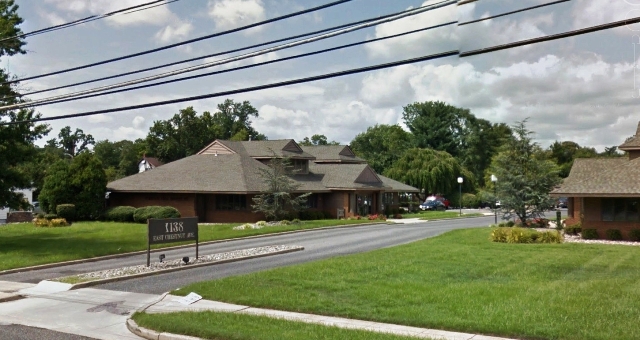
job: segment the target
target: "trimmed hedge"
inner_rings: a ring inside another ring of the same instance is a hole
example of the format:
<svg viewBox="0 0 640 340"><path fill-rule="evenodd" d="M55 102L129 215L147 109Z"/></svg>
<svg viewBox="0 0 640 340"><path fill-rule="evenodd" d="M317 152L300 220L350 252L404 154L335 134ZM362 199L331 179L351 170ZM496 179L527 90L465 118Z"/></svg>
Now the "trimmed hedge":
<svg viewBox="0 0 640 340"><path fill-rule="evenodd" d="M136 208L131 206L119 206L110 209L105 212L104 217L105 221L122 222L134 222L134 215Z"/></svg>
<svg viewBox="0 0 640 340"><path fill-rule="evenodd" d="M492 230L491 239L493 242L508 243L563 243L563 235L557 231L539 232L528 228L516 227L499 227Z"/></svg>
<svg viewBox="0 0 640 340"><path fill-rule="evenodd" d="M609 229L607 230L606 231L606 236L608 240L617 241L619 241L623 239L621 231L617 229Z"/></svg>
<svg viewBox="0 0 640 340"><path fill-rule="evenodd" d="M582 239L592 240L599 239L599 236L596 229L583 229L581 235Z"/></svg>
<svg viewBox="0 0 640 340"><path fill-rule="evenodd" d="M577 223L569 226L565 226L564 230L566 234L573 235L577 235L582 232L581 223Z"/></svg>
<svg viewBox="0 0 640 340"><path fill-rule="evenodd" d="M67 221L73 221L75 220L76 212L76 208L74 204L61 204L56 206L56 210L57 216L66 220Z"/></svg>
<svg viewBox="0 0 640 340"><path fill-rule="evenodd" d="M632 229L634 230L630 230L628 234L629 238L629 240L635 242L639 242L640 240L640 229Z"/></svg>
<svg viewBox="0 0 640 340"><path fill-rule="evenodd" d="M169 206L149 206L136 209L133 216L134 222L139 223L147 223L147 219L173 218L177 218L181 217L180 213L176 208Z"/></svg>

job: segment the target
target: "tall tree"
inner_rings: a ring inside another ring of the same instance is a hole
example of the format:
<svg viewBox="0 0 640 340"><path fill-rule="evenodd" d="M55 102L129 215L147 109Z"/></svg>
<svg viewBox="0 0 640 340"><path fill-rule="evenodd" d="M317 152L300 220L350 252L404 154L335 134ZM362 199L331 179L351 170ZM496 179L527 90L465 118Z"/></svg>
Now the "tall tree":
<svg viewBox="0 0 640 340"><path fill-rule="evenodd" d="M63 127L58 135L58 139L52 139L47 142L48 145L60 148L64 151L64 153L72 157L76 156L82 152L88 150L89 146L95 145L95 140L91 134L85 134L82 129L77 128L73 133L70 126Z"/></svg>
<svg viewBox="0 0 640 340"><path fill-rule="evenodd" d="M256 140L267 139L264 135L258 133L251 125L250 118L258 116L258 111L248 102L236 103L228 99L223 103L218 105L218 112L212 115L208 111L199 116L192 106L182 110L167 121L155 121L148 134L146 140L148 150L165 163L177 160L194 154L216 139L245 140Z"/></svg>
<svg viewBox="0 0 640 340"><path fill-rule="evenodd" d="M574 161L577 158L590 158L598 156L597 151L593 148L582 147L578 144L572 141L564 141L562 142L556 141L550 145L547 151L548 159L555 161L559 168L559 176L563 178L569 177L568 176Z"/></svg>
<svg viewBox="0 0 640 340"><path fill-rule="evenodd" d="M545 210L552 206L554 201L548 194L560 181L557 167L553 162L546 159L537 143L533 141L531 135L534 133L526 128L526 120L518 122L512 126L514 138L508 140L491 164L491 172L497 176L496 188L498 197L501 202L501 208L505 218L515 217L523 223L530 219L542 216Z"/></svg>
<svg viewBox="0 0 640 340"><path fill-rule="evenodd" d="M311 138L307 137L306 137L301 141L298 142L299 145L306 146L328 145L339 145L339 143L335 141L328 142L328 140L326 136L321 134L314 134Z"/></svg>
<svg viewBox="0 0 640 340"><path fill-rule="evenodd" d="M93 220L100 217L104 206L107 180L106 175L99 160L91 153L86 152L80 154L70 162L67 160L62 160L52 165L50 170L45 179L43 188L39 198L42 206L44 210L50 213L55 213L57 205L64 204L74 204L76 207L76 218L80 220Z"/></svg>
<svg viewBox="0 0 640 340"><path fill-rule="evenodd" d="M413 138L411 134L403 129L398 125L377 125L367 128L367 131L359 134L351 141L350 146L356 155L366 160L371 167L378 173L383 173L388 169L403 155L405 151L413 147Z"/></svg>
<svg viewBox="0 0 640 340"><path fill-rule="evenodd" d="M108 181L111 181L134 174L138 172L138 165L141 159L146 153L146 143L143 139L138 139L134 142L127 140L123 140L116 142L112 142L108 140L98 141L93 150L96 157L101 162L107 176Z"/></svg>
<svg viewBox="0 0 640 340"><path fill-rule="evenodd" d="M300 187L289 176L291 173L290 169L291 161L287 158L273 158L269 163L269 168L260 168L258 175L262 180L266 188L261 194L253 198L254 203L252 207L255 212L263 213L268 220L278 220L291 211L298 211L304 207L311 193L305 193L301 195L295 195L294 192Z"/></svg>
<svg viewBox="0 0 640 340"><path fill-rule="evenodd" d="M458 187L457 178L461 176L464 178L464 188L465 192L472 191L475 181L472 173L465 169L456 159L446 152L429 149L423 149L415 148L407 150L397 162L390 168L385 171L384 175L417 188L421 189L421 199L425 199L430 194L441 194L448 195L454 193Z"/></svg>
<svg viewBox="0 0 640 340"><path fill-rule="evenodd" d="M32 180L27 172L23 171L24 164L32 159L37 153L34 142L49 132L48 125L38 125L31 123L10 125L0 125L0 208L7 207L16 209L21 208L26 208L27 204L23 197L14 191L19 188L27 188L33 185ZM26 53L23 47L25 43L22 38L8 39L23 33L18 26L24 21L17 13L18 7L13 0L0 0L0 56L9 56ZM4 70L0 70L0 105L8 105L22 102L16 89L17 84L12 85L6 84L12 77ZM0 111L0 122L4 123L28 120L41 117L32 110L23 110L14 111Z"/></svg>

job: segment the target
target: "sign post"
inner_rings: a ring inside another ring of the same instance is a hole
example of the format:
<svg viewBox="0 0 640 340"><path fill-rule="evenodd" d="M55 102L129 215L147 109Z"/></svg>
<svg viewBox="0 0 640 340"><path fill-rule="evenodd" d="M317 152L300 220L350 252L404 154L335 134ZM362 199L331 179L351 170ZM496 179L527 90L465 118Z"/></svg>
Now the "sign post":
<svg viewBox="0 0 640 340"><path fill-rule="evenodd" d="M147 266L150 266L150 253L152 244L157 244L188 241L195 240L196 244L196 260L198 257L198 217L190 217L186 218L154 219L148 219L148 238L147 261Z"/></svg>

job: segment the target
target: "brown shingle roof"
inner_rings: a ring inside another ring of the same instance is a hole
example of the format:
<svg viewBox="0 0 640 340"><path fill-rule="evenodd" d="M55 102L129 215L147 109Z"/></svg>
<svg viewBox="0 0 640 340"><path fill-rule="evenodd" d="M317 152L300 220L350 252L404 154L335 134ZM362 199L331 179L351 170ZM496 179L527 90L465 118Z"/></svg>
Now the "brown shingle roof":
<svg viewBox="0 0 640 340"><path fill-rule="evenodd" d="M331 162L354 163L367 163L364 159L355 156L349 147L345 145L320 145L318 146L300 146L304 151L312 155L316 158L315 162Z"/></svg>
<svg viewBox="0 0 640 340"><path fill-rule="evenodd" d="M313 156L303 151L292 138L287 140L248 141L236 141L218 140L220 142L234 151L240 153L243 149L249 157L258 158L268 158L273 157L274 153L278 157L288 157L296 159L314 159Z"/></svg>
<svg viewBox="0 0 640 340"><path fill-rule="evenodd" d="M416 188L411 186L410 186L392 179L386 177L381 175L378 175L379 177L384 183L386 187L390 187L391 189L385 191L392 192L415 192L417 193L421 191Z"/></svg>
<svg viewBox="0 0 640 340"><path fill-rule="evenodd" d="M626 158L601 158L575 159L570 173L559 188L555 189L551 192L554 196L582 197L589 196L611 197L640 196L640 158L630 160Z"/></svg>
<svg viewBox="0 0 640 340"><path fill-rule="evenodd" d="M624 151L640 149L640 124L639 122L638 127L635 136L634 136L628 141L627 141L618 147L619 149Z"/></svg>

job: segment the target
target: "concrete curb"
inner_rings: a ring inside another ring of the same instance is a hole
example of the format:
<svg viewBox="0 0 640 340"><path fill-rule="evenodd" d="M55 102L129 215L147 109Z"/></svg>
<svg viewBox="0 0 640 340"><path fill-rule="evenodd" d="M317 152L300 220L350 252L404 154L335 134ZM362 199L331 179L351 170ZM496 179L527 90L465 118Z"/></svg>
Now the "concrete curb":
<svg viewBox="0 0 640 340"><path fill-rule="evenodd" d="M161 333L138 326L136 322L131 319L127 319L126 325L129 331L138 336L146 339L153 340L203 340L203 339L195 337L180 335L169 333Z"/></svg>
<svg viewBox="0 0 640 340"><path fill-rule="evenodd" d="M0 298L0 303L9 302L19 300L24 298L24 297L18 294L14 294L16 295L7 296L7 297Z"/></svg>
<svg viewBox="0 0 640 340"><path fill-rule="evenodd" d="M123 281L131 279L139 278L162 274L184 270L214 265L236 262L245 260L289 253L305 250L304 247L300 247L263 254L254 255L216 261L178 267L149 272L117 277L90 281L73 284L69 290L79 289L107 283Z"/></svg>
<svg viewBox="0 0 640 340"><path fill-rule="evenodd" d="M146 250L132 252L119 254L106 255L104 256L53 263L27 267L18 268L0 271L0 275L10 274L29 271L52 268L69 265L86 263L119 258L135 255L146 254ZM200 241L199 246L221 243L246 239L262 238L266 237L290 234L314 231L352 227L367 226L381 224L393 224L391 223L363 223L361 224L357 224L325 227L290 231L251 236L201 242ZM191 248L195 244L190 244L186 245L176 246L171 247L161 248L151 250L151 253L163 251L187 248Z"/></svg>

